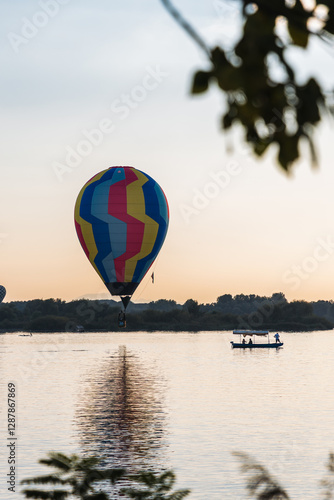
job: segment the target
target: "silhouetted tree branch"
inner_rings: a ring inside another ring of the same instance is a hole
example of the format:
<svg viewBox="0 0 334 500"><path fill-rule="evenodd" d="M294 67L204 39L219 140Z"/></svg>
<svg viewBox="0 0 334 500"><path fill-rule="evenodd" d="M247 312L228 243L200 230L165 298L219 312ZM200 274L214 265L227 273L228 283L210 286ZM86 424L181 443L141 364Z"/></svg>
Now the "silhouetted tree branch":
<svg viewBox="0 0 334 500"><path fill-rule="evenodd" d="M286 57L290 47L296 47L307 50L310 37L314 36L329 43L333 49L334 17L334 4L332 0L321 1L321 5L315 2L314 8L307 7L299 0L288 2L284 0L260 0L255 3L249 0L239 0L244 23L241 37L232 49L226 50L221 47L209 48L197 32L168 0L160 0L165 8L206 54L210 63L210 70L199 70L194 74L191 94L205 93L213 82L225 95L226 108L222 116L221 124L224 131L231 129L233 125L240 124L244 130L246 143L250 144L255 155L262 156L269 147L275 145L278 150L278 163L286 172L290 172L292 166L300 157L300 146L303 141L309 144L311 163L317 165L317 156L313 138L314 128L319 125L324 115L324 111L332 111L330 100L333 96L333 91L328 92L314 75L302 84L298 84L295 66ZM280 67L282 76L278 79L273 76L273 67Z"/></svg>
<svg viewBox="0 0 334 500"><path fill-rule="evenodd" d="M191 490L187 489L172 491L175 484L176 477L173 471L165 471L159 474L151 471L142 471L136 474L127 474L125 469L97 469L100 460L95 457L81 458L76 455L67 456L61 453L50 453L48 459L41 459L39 463L55 468L56 472L46 476L41 476L21 481L21 483L30 485L35 484L48 485L54 487L49 490L39 490L27 489L23 491L25 498L32 498L38 500L64 500L75 497L81 500L110 500L110 495L101 489L105 484L106 480L113 485L124 479L127 481L127 486L120 489L122 498L131 498L135 500L181 500L190 494ZM289 500L289 495L276 479L269 473L267 469L246 453L236 452L232 454L237 457L241 464L241 471L246 477L246 486L250 496L256 500ZM334 488L334 454L330 453L328 467L328 476L320 483L324 489L324 500L332 500ZM59 486L67 486L61 490ZM99 486L99 492L95 488Z"/></svg>
<svg viewBox="0 0 334 500"><path fill-rule="evenodd" d="M325 478L321 481L321 485L324 489L324 499L327 500L332 500L334 495L334 454L330 452L329 458L328 465L327 463L328 474L326 478Z"/></svg>
<svg viewBox="0 0 334 500"><path fill-rule="evenodd" d="M289 500L289 496L284 489L272 475L268 471L265 467L256 462L252 457L245 453L235 452L234 455L241 461L241 471L247 476L247 489L250 495L251 496L258 500Z"/></svg>
<svg viewBox="0 0 334 500"><path fill-rule="evenodd" d="M100 491L107 481L111 486L125 478L132 485L121 488L122 498L131 498L137 500L181 500L191 492L187 489L172 491L175 483L175 474L171 471L166 471L160 474L149 471L143 471L135 475L127 474L125 469L106 469L96 468L100 461L97 457L80 458L76 455L68 456L64 454L51 452L48 459L41 459L39 463L55 469L54 473L21 481L21 484L51 486L53 489L27 489L23 490L24 497L39 500L65 500L73 497L82 500L107 500L111 498L108 492ZM66 486L60 490L59 486Z"/></svg>

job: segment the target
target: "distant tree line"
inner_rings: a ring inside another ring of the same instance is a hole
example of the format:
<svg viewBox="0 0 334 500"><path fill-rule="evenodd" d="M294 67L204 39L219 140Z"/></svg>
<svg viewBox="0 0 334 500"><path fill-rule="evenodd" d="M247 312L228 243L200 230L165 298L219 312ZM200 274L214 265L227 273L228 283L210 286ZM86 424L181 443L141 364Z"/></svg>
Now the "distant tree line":
<svg viewBox="0 0 334 500"><path fill-rule="evenodd" d="M286 331L303 331L334 329L334 302L321 300L315 302L297 301L288 302L283 293L275 293L270 297L240 294L233 296L229 294L220 295L214 303L200 304L191 298L181 305L172 300L159 300L144 304L130 303L127 312L127 331L207 331L241 329L262 329ZM121 308L120 303L113 300L91 300L83 299L67 302L60 299L35 300L4 303L0 304L0 332L18 331L45 332L75 332L79 330L90 331L118 331L118 314Z"/></svg>

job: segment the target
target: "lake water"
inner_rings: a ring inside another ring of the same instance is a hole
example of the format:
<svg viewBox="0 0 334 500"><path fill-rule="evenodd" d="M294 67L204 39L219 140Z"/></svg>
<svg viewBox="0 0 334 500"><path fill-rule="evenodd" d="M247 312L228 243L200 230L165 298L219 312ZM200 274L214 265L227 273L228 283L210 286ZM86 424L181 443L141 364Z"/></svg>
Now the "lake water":
<svg viewBox="0 0 334 500"><path fill-rule="evenodd" d="M22 495L7 491L8 455L7 385L14 382L16 388L16 457L18 464L17 490L21 479L50 472L36 462L52 450L66 453L95 454L104 458L104 463L113 466L161 470L171 467L177 474L177 488L188 487L193 491L188 499L215 500L245 498L244 477L240 475L238 461L232 454L234 450L249 453L268 468L280 481L293 499L313 499L321 496L319 482L325 475L329 452L334 450L334 332L283 333L284 349L240 350L230 348L231 332L171 333L166 332L148 333L36 334L30 338L16 334L0 335L1 433L1 500L21 499Z"/></svg>

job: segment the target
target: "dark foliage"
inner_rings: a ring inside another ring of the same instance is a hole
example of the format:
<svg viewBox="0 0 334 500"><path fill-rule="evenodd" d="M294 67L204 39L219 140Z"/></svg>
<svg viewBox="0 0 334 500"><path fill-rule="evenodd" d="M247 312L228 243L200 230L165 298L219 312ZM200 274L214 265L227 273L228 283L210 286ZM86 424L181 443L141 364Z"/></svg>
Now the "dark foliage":
<svg viewBox="0 0 334 500"><path fill-rule="evenodd" d="M256 498L259 500L289 500L289 496L284 489L275 478L273 478L266 468L257 462L247 454L243 453L233 453L241 461L241 470L246 475L247 481L246 487L251 497Z"/></svg>
<svg viewBox="0 0 334 500"><path fill-rule="evenodd" d="M317 2L311 7L305 7L301 1L269 0L235 0L235 4L239 6L243 21L240 37L232 48L216 47L210 48L196 31L176 9L169 0L160 0L170 13L206 54L210 68L194 73L191 92L196 95L206 92L213 83L224 93L225 108L221 120L222 130L227 131L236 124L240 124L244 131L245 140L251 147L256 156L262 156L269 147L276 146L278 163L287 173L300 155L300 146L303 141L309 144L311 160L314 165L317 160L312 134L314 127L320 123L325 111L331 111L332 89L326 89L318 78L314 76L303 82L299 81L296 69L289 55L290 47L296 47L301 51L307 51L311 37L317 37L322 43L333 47L334 19L334 6L331 0Z"/></svg>
<svg viewBox="0 0 334 500"><path fill-rule="evenodd" d="M131 498L137 500L181 500L190 494L191 490L187 489L172 491L175 484L176 476L171 470L160 473L149 471L140 471L135 474L128 474L125 469L96 469L100 461L95 457L81 458L75 455L67 456L61 453L50 453L48 459L40 460L40 463L54 468L55 472L48 475L23 480L20 484L31 485L42 485L42 489L26 489L22 492L26 498L45 500L64 500L68 498L75 498L81 500L108 500L112 498ZM246 480L246 487L250 497L256 500L290 500L288 493L266 468L248 454L238 452L233 454L239 459L242 472ZM321 482L324 500L332 500L334 488L334 454L330 453L327 468L327 475ZM126 486L121 487L120 495L111 493L112 497L106 490L106 485L113 487L124 480L126 481Z"/></svg>
<svg viewBox="0 0 334 500"><path fill-rule="evenodd" d="M264 329L286 331L326 330L334 328L334 303L330 301L307 302L303 301L288 302L283 293L275 293L270 297L239 294L234 296L227 294L219 296L214 304L199 304L196 300L188 299L182 306L171 300L160 300L146 304L132 304L127 315L127 331L153 331L157 330L170 331L208 331L240 329ZM69 332L86 331L118 331L118 314L121 306L112 300L80 300L65 302L59 299L48 299L20 302L4 303L0 305L0 331L5 332L15 331L54 332L65 331Z"/></svg>
<svg viewBox="0 0 334 500"><path fill-rule="evenodd" d="M190 490L182 490L172 491L175 483L175 474L171 471L166 471L161 474L148 471L143 471L134 475L127 474L126 469L105 469L97 468L100 462L96 457L82 458L75 455L67 456L61 453L49 453L49 458L38 461L42 464L55 469L51 474L23 480L20 484L31 485L42 485L42 489L34 489L30 488L22 490L25 498L29 498L45 500L64 500L68 498L74 498L82 500L107 500L111 498L107 492L105 486L113 486L126 478L127 485L122 488L122 498L157 500L181 500L189 494Z"/></svg>

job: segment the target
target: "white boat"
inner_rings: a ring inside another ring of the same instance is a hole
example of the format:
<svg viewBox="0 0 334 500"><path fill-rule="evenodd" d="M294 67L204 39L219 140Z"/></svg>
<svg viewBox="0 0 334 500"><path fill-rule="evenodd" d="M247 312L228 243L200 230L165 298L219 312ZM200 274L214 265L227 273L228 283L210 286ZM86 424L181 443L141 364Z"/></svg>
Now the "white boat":
<svg viewBox="0 0 334 500"><path fill-rule="evenodd" d="M275 333L276 341L274 342L270 342L269 334L269 330L234 330L233 333L235 335L239 335L239 342L231 341L231 348L241 348L245 349L254 348L279 348L283 346L283 342L279 341L279 335ZM267 342L263 342L263 337L267 337ZM255 338L262 337L260 342ZM247 337L249 338L247 342Z"/></svg>

